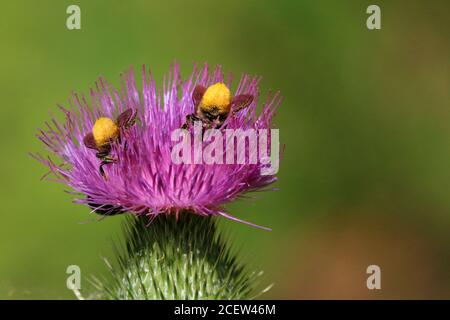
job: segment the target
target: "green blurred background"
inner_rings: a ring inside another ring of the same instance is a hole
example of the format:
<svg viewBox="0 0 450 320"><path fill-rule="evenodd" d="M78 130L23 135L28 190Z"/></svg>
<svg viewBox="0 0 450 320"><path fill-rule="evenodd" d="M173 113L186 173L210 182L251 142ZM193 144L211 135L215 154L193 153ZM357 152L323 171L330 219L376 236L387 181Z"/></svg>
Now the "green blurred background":
<svg viewBox="0 0 450 320"><path fill-rule="evenodd" d="M73 263L81 267L84 287L88 287L87 276L108 274L101 257L112 258L111 240L119 238L122 216L96 222L85 207L73 204L61 185L39 180L47 169L26 155L30 151L42 151L43 147L34 135L49 117L48 111L58 112L56 103L66 104L71 90L86 92L100 74L114 84L119 84L119 74L130 66L137 68L146 63L160 81L174 59L179 62L185 76L191 71L193 62L219 64L236 75L246 72L263 76L263 90L279 89L285 97L275 120L286 148L277 184L279 191L258 194L259 200L239 202L228 207L238 216L273 228L272 233L260 231L236 223L220 222L231 235L244 260L256 268L265 270L265 284L276 284L263 298L450 298L450 150L449 1L270 1L254 0L220 1L55 1L19 1L2 2L0 29L1 144L0 299L69 299L75 297L66 287L66 268ZM370 31L366 28L366 7L374 2L382 8L382 30ZM370 292L366 287L366 267L371 264L380 265L382 273L382 290ZM81 6L82 30L66 30L66 9L71 3Z"/></svg>

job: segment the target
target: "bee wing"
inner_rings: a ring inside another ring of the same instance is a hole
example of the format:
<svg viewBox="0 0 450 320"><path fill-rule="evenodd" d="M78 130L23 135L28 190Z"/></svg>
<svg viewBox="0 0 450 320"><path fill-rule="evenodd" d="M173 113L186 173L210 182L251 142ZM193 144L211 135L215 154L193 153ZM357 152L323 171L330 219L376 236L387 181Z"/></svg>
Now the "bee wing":
<svg viewBox="0 0 450 320"><path fill-rule="evenodd" d="M92 132L90 132L83 138L83 142L86 147L90 149L93 149L97 150L98 148L97 146Z"/></svg>
<svg viewBox="0 0 450 320"><path fill-rule="evenodd" d="M128 127L133 124L137 114L132 108L126 110L119 115L117 119L117 123L118 127L122 128L124 127Z"/></svg>
<svg viewBox="0 0 450 320"><path fill-rule="evenodd" d="M245 108L249 106L253 100L253 95L247 94L243 94L233 97L233 98L231 102L231 109L234 114Z"/></svg>
<svg viewBox="0 0 450 320"><path fill-rule="evenodd" d="M194 90L192 94L192 100L196 111L206 90L206 89L204 86L198 85L194 88Z"/></svg>

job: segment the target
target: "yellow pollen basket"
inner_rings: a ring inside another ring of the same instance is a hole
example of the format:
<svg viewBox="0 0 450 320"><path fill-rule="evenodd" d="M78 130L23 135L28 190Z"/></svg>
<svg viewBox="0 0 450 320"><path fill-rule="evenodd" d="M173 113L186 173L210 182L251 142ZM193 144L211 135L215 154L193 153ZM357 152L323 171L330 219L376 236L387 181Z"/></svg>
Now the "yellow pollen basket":
<svg viewBox="0 0 450 320"><path fill-rule="evenodd" d="M117 125L114 121L106 117L102 117L97 119L93 127L92 132L97 146L102 146L108 144L112 140L118 137L119 133L119 129Z"/></svg>
<svg viewBox="0 0 450 320"><path fill-rule="evenodd" d="M231 94L229 88L223 83L220 82L215 84L208 87L204 94L200 103L201 107L205 109L209 109L213 107L217 107L221 113L225 113L229 112L231 104Z"/></svg>

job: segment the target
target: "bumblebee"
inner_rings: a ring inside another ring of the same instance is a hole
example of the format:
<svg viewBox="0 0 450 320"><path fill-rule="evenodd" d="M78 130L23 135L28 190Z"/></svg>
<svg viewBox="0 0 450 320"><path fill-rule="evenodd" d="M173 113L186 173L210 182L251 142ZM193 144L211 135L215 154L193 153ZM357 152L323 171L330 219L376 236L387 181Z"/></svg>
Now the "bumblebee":
<svg viewBox="0 0 450 320"><path fill-rule="evenodd" d="M111 148L111 143L120 138L121 130L130 128L136 121L136 112L132 109L128 109L117 117L116 121L106 117L101 117L96 120L91 132L84 137L83 142L86 147L97 151L96 155L101 161L99 169L101 175L106 179L106 175L103 168L106 164L114 163L116 160L110 156Z"/></svg>
<svg viewBox="0 0 450 320"><path fill-rule="evenodd" d="M241 110L249 106L253 100L253 95L247 94L243 94L232 97L229 88L223 83L219 82L206 88L200 85L196 86L192 94L192 101L195 109L195 113L186 116L186 121L182 128L185 129L189 128L194 121L202 121L204 129L215 128L217 129L221 127L230 114L234 115Z"/></svg>
<svg viewBox="0 0 450 320"><path fill-rule="evenodd" d="M121 214L125 212L126 212L123 208L119 206L115 206L110 204L106 204L100 205L92 201L92 198L88 196L87 199L89 200L88 205L95 213L104 216L111 216Z"/></svg>

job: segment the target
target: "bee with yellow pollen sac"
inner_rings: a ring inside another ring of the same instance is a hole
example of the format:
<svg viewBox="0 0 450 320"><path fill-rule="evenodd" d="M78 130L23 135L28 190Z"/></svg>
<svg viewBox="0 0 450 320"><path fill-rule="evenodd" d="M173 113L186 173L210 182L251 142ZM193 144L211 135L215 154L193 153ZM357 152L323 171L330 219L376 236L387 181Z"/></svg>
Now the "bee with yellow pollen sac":
<svg viewBox="0 0 450 320"><path fill-rule="evenodd" d="M106 179L106 175L103 168L104 165L115 162L116 160L110 156L111 148L111 143L120 138L121 130L130 128L136 122L136 112L132 109L128 109L118 116L116 121L106 117L100 117L95 122L91 132L84 137L83 142L86 147L97 151L96 155L101 161L99 169L102 176Z"/></svg>
<svg viewBox="0 0 450 320"><path fill-rule="evenodd" d="M241 110L249 106L253 100L253 95L247 94L242 94L232 97L229 89L223 82L218 82L206 88L200 85L196 86L192 94L192 100L194 105L195 113L186 116L186 121L182 128L185 129L189 128L192 123L196 121L202 121L204 129L215 128L217 129L221 127L230 114L234 115Z"/></svg>

